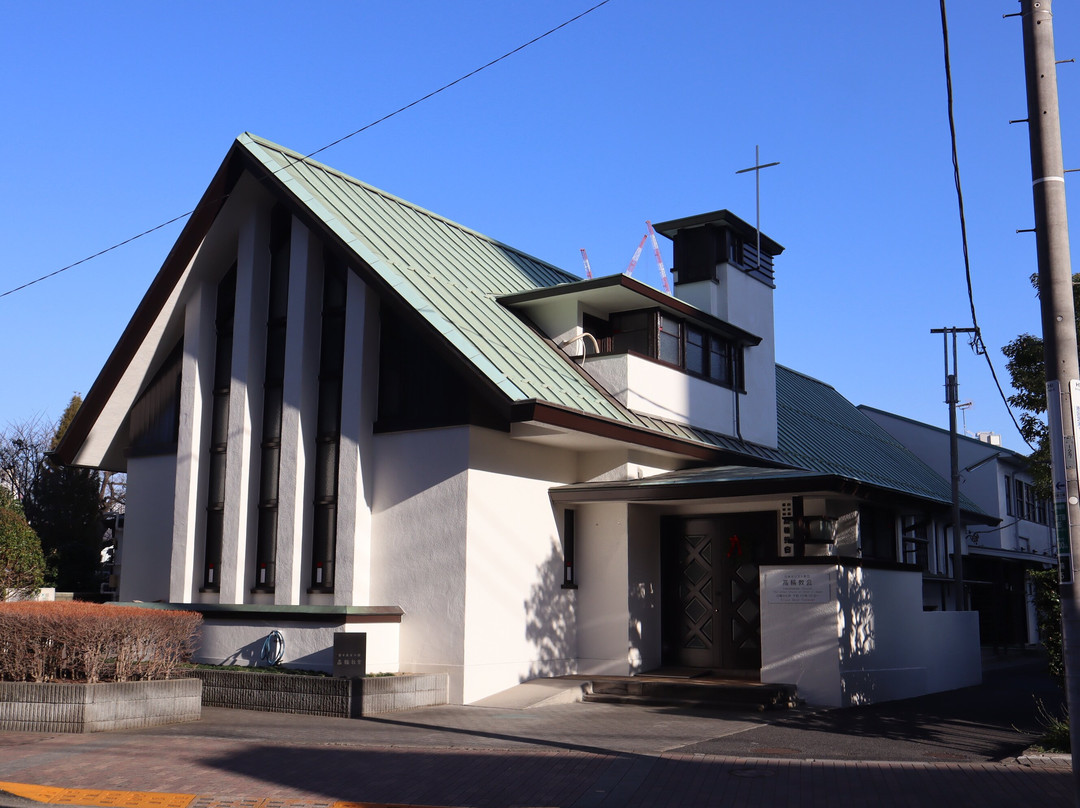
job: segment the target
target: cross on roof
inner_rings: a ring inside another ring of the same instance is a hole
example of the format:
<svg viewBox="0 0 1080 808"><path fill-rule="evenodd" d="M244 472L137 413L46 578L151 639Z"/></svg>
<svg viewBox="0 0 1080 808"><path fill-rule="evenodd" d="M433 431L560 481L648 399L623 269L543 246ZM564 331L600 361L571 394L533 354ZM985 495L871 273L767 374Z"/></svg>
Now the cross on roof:
<svg viewBox="0 0 1080 808"><path fill-rule="evenodd" d="M779 161L762 164L760 163L759 152L759 146L755 144L755 164L750 167L738 170L734 173L739 174L746 173L751 171L755 172L756 194L756 221L755 225L757 240L756 244L757 256L757 266L760 270L761 264L761 252L760 241L761 237L760 218L760 171L765 168L779 165Z"/></svg>

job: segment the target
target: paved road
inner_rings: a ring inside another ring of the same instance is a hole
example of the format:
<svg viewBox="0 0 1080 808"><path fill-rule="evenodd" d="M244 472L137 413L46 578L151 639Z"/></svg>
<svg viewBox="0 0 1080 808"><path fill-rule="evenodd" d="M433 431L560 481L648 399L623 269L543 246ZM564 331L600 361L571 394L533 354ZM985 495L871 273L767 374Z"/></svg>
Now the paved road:
<svg viewBox="0 0 1080 808"><path fill-rule="evenodd" d="M742 714L627 705L567 704L524 709L489 707L430 708L378 718L346 720L206 708L201 722L139 731L85 735L0 733L0 781L91 791L38 793L37 799L56 803L168 808L297 808L346 802L463 806L825 806L913 806L948 803L949 808L1038 805L1042 808L1073 805L1072 772L1060 765L1024 765L1018 760L1038 732L1034 698L1057 698L1037 663L1022 662L990 669L983 686L909 701L843 711L806 710Z"/></svg>

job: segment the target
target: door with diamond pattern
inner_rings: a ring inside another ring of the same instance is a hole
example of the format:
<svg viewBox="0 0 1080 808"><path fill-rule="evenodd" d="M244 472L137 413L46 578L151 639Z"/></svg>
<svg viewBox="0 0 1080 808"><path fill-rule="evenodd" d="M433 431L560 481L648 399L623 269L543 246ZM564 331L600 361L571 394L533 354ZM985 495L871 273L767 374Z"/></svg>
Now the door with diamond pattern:
<svg viewBox="0 0 1080 808"><path fill-rule="evenodd" d="M671 521L666 532L664 581L668 595L664 600L666 613L664 622L668 635L664 642L671 663L685 666L731 670L755 670L760 668L760 632L759 565L776 551L776 515L770 511Z"/></svg>

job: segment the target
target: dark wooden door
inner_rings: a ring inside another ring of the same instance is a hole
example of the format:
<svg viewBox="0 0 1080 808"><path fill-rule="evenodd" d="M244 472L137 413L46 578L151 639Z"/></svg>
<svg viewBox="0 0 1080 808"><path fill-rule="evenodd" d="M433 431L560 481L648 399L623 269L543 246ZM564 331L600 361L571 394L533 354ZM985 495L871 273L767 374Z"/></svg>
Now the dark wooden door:
<svg viewBox="0 0 1080 808"><path fill-rule="evenodd" d="M762 562L774 556L777 537L775 512L758 512L669 521L665 532L664 575L665 591L664 614L666 663L685 666L731 670L760 669L760 599L758 569Z"/></svg>

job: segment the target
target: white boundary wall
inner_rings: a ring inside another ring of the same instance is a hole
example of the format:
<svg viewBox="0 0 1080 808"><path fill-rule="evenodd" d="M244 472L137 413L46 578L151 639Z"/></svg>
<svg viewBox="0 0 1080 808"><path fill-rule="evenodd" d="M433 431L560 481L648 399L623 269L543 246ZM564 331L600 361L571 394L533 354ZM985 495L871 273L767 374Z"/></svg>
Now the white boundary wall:
<svg viewBox="0 0 1080 808"><path fill-rule="evenodd" d="M761 681L797 684L799 695L809 703L826 706L847 706L899 699L978 684L982 680L977 612L924 612L922 608L922 577L920 572L841 566L794 565L761 567L762 653Z"/></svg>

